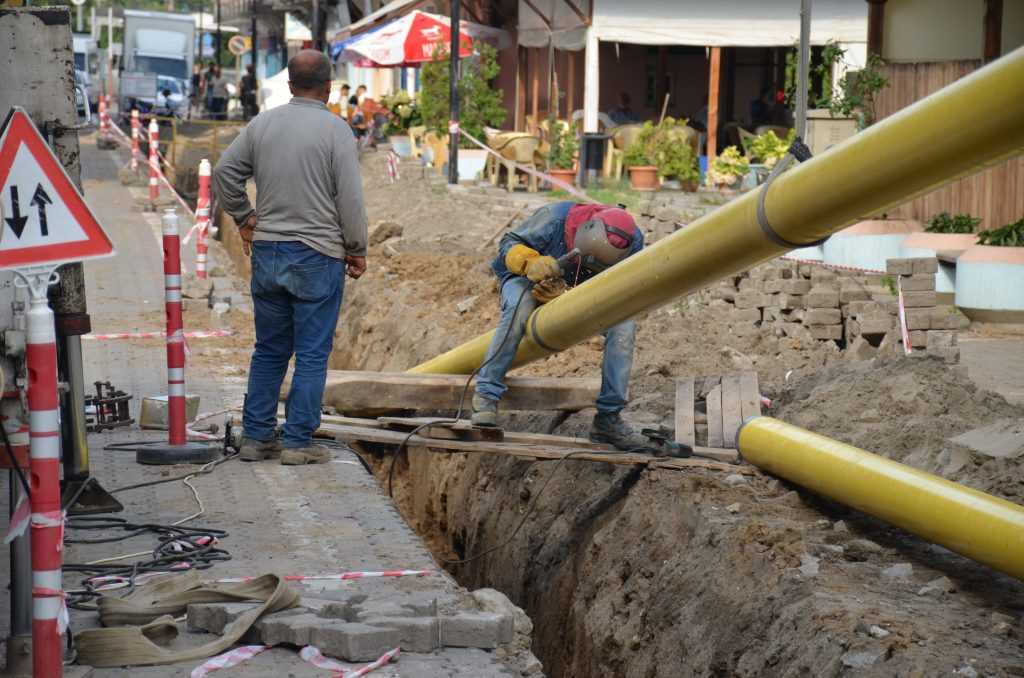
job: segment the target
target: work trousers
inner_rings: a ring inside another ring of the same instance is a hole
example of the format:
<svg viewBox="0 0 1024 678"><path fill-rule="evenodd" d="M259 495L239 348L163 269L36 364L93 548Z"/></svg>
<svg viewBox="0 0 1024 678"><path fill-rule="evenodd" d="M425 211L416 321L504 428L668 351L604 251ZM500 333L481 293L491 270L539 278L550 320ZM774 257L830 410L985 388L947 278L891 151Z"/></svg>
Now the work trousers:
<svg viewBox="0 0 1024 678"><path fill-rule="evenodd" d="M501 317L486 356L487 363L479 373L476 389L476 394L492 400L500 400L506 391L505 377L512 364L520 342L526 331L527 320L539 304L529 291L530 283L525 277L517 276L508 279L501 287ZM635 345L636 325L634 321L624 321L604 332L605 342L602 366L602 384L596 407L601 413L616 413L622 410L628 401L628 387Z"/></svg>
<svg viewBox="0 0 1024 678"><path fill-rule="evenodd" d="M251 362L243 421L245 436L261 441L271 440L275 434L279 395L291 356L295 355L295 369L286 405L287 414L282 439L285 449L310 446L313 432L319 427L327 367L343 296L345 266L341 260L327 256L299 242L278 242L258 241L253 244L251 290L254 307L256 342Z"/></svg>

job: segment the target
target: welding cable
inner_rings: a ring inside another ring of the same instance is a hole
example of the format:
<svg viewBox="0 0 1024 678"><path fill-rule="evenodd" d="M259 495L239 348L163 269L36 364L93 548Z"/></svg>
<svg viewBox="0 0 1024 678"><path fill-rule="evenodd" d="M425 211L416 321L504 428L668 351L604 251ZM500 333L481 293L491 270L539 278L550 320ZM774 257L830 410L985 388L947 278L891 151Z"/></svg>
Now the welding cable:
<svg viewBox="0 0 1024 678"><path fill-rule="evenodd" d="M511 321L497 348L490 357L484 360L468 377L461 394L457 411L454 419L444 419L432 420L422 424L413 429L400 444L394 454L393 459L388 471L388 495L393 499L393 477L399 455L406 449L409 442L419 431L432 426L453 426L460 421L465 405L465 400L473 380L483 368L496 358L500 354L511 334L512 326ZM527 293L532 291L533 285L528 285L523 289L518 298L511 317L513 321Z"/></svg>

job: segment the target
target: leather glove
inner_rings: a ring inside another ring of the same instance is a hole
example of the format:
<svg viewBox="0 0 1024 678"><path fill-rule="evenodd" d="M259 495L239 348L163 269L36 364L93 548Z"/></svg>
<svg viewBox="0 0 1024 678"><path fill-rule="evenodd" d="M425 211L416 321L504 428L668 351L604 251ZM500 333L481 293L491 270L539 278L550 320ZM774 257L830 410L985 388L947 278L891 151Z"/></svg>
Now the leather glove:
<svg viewBox="0 0 1024 678"><path fill-rule="evenodd" d="M533 297L539 302L543 304L551 301L564 293L569 288L565 280L560 278L550 278L542 281L533 286L532 293Z"/></svg>
<svg viewBox="0 0 1024 678"><path fill-rule="evenodd" d="M534 259L540 257L539 252L525 245L519 244L509 249L506 255L505 260L506 268L515 275L525 275L527 265Z"/></svg>
<svg viewBox="0 0 1024 678"><path fill-rule="evenodd" d="M526 265L525 274L530 281L539 282L561 277L561 269L556 259L549 256L539 256L530 260Z"/></svg>

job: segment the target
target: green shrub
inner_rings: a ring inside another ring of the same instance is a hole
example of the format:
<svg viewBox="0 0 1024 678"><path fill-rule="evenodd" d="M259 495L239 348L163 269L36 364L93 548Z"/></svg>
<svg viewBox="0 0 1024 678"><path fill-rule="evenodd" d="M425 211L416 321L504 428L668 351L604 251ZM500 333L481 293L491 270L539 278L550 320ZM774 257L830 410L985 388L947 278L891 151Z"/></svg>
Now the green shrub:
<svg viewBox="0 0 1024 678"><path fill-rule="evenodd" d="M567 127L561 124L553 125L552 130L550 148L548 156L549 167L556 169L573 169L575 155L579 148L576 124L572 123Z"/></svg>
<svg viewBox="0 0 1024 678"><path fill-rule="evenodd" d="M389 119L386 133L391 134L404 134L412 127L423 124L420 110L415 100L411 98L407 92L403 90L391 95L381 97L381 104L391 112L393 116Z"/></svg>
<svg viewBox="0 0 1024 678"><path fill-rule="evenodd" d="M502 92L491 87L490 83L501 71L496 59L496 49L485 43L478 41L475 45L478 55L461 60L461 75L458 85L460 101L460 127L477 139L483 140L485 126L498 127L505 121L507 112L503 105ZM419 103L423 124L429 129L447 135L450 115L449 98L449 77L450 61L448 53L439 47L435 52L433 61L425 63L421 70L422 88L419 95ZM465 138L461 144L467 148L477 148Z"/></svg>
<svg viewBox="0 0 1024 678"><path fill-rule="evenodd" d="M663 178L674 178L684 182L699 180L699 172L696 158L690 145L686 140L687 121L683 119L678 120L668 117L657 125L649 121L645 122L637 141L626 150L624 161L625 166L652 165L658 167L658 175Z"/></svg>
<svg viewBox="0 0 1024 678"><path fill-rule="evenodd" d="M729 146L720 153L711 164L707 174L707 184L716 186L731 185L748 173L749 169L749 159L743 156L736 146Z"/></svg>
<svg viewBox="0 0 1024 678"><path fill-rule="evenodd" d="M1016 222L1004 226L998 229L979 232L977 243L983 245L1007 247L1024 247L1024 217Z"/></svg>
<svg viewBox="0 0 1024 678"><path fill-rule="evenodd" d="M935 215L927 221L925 231L931 233L956 234L967 234L974 233L977 225L981 223L982 219L974 217L968 214L958 214L954 216L947 212L943 212Z"/></svg>
<svg viewBox="0 0 1024 678"><path fill-rule="evenodd" d="M770 130L749 140L744 142L747 153L752 159L757 159L768 168L772 168L775 164L785 156L796 135L795 129L791 129L784 139L779 139L774 131Z"/></svg>

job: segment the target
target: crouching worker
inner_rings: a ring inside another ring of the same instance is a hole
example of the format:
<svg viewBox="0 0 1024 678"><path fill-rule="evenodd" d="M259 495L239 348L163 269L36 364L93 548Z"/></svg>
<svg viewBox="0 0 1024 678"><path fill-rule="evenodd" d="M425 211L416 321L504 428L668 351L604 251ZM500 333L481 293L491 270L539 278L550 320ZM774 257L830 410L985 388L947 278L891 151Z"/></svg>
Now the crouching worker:
<svg viewBox="0 0 1024 678"><path fill-rule="evenodd" d="M500 280L501 318L479 374L473 399L472 424L479 426L496 426L498 404L507 389L504 381L525 332L528 318L538 306L556 298L570 287L580 283L643 249L643 235L628 212L617 207L561 202L540 208L519 227L502 238L492 269ZM651 444L620 417L620 413L626 404L637 327L633 321L624 321L605 332L601 392L596 402L597 412L588 436L592 441L610 444L622 450L648 448ZM580 254L564 263L564 271L558 260L575 248Z"/></svg>

